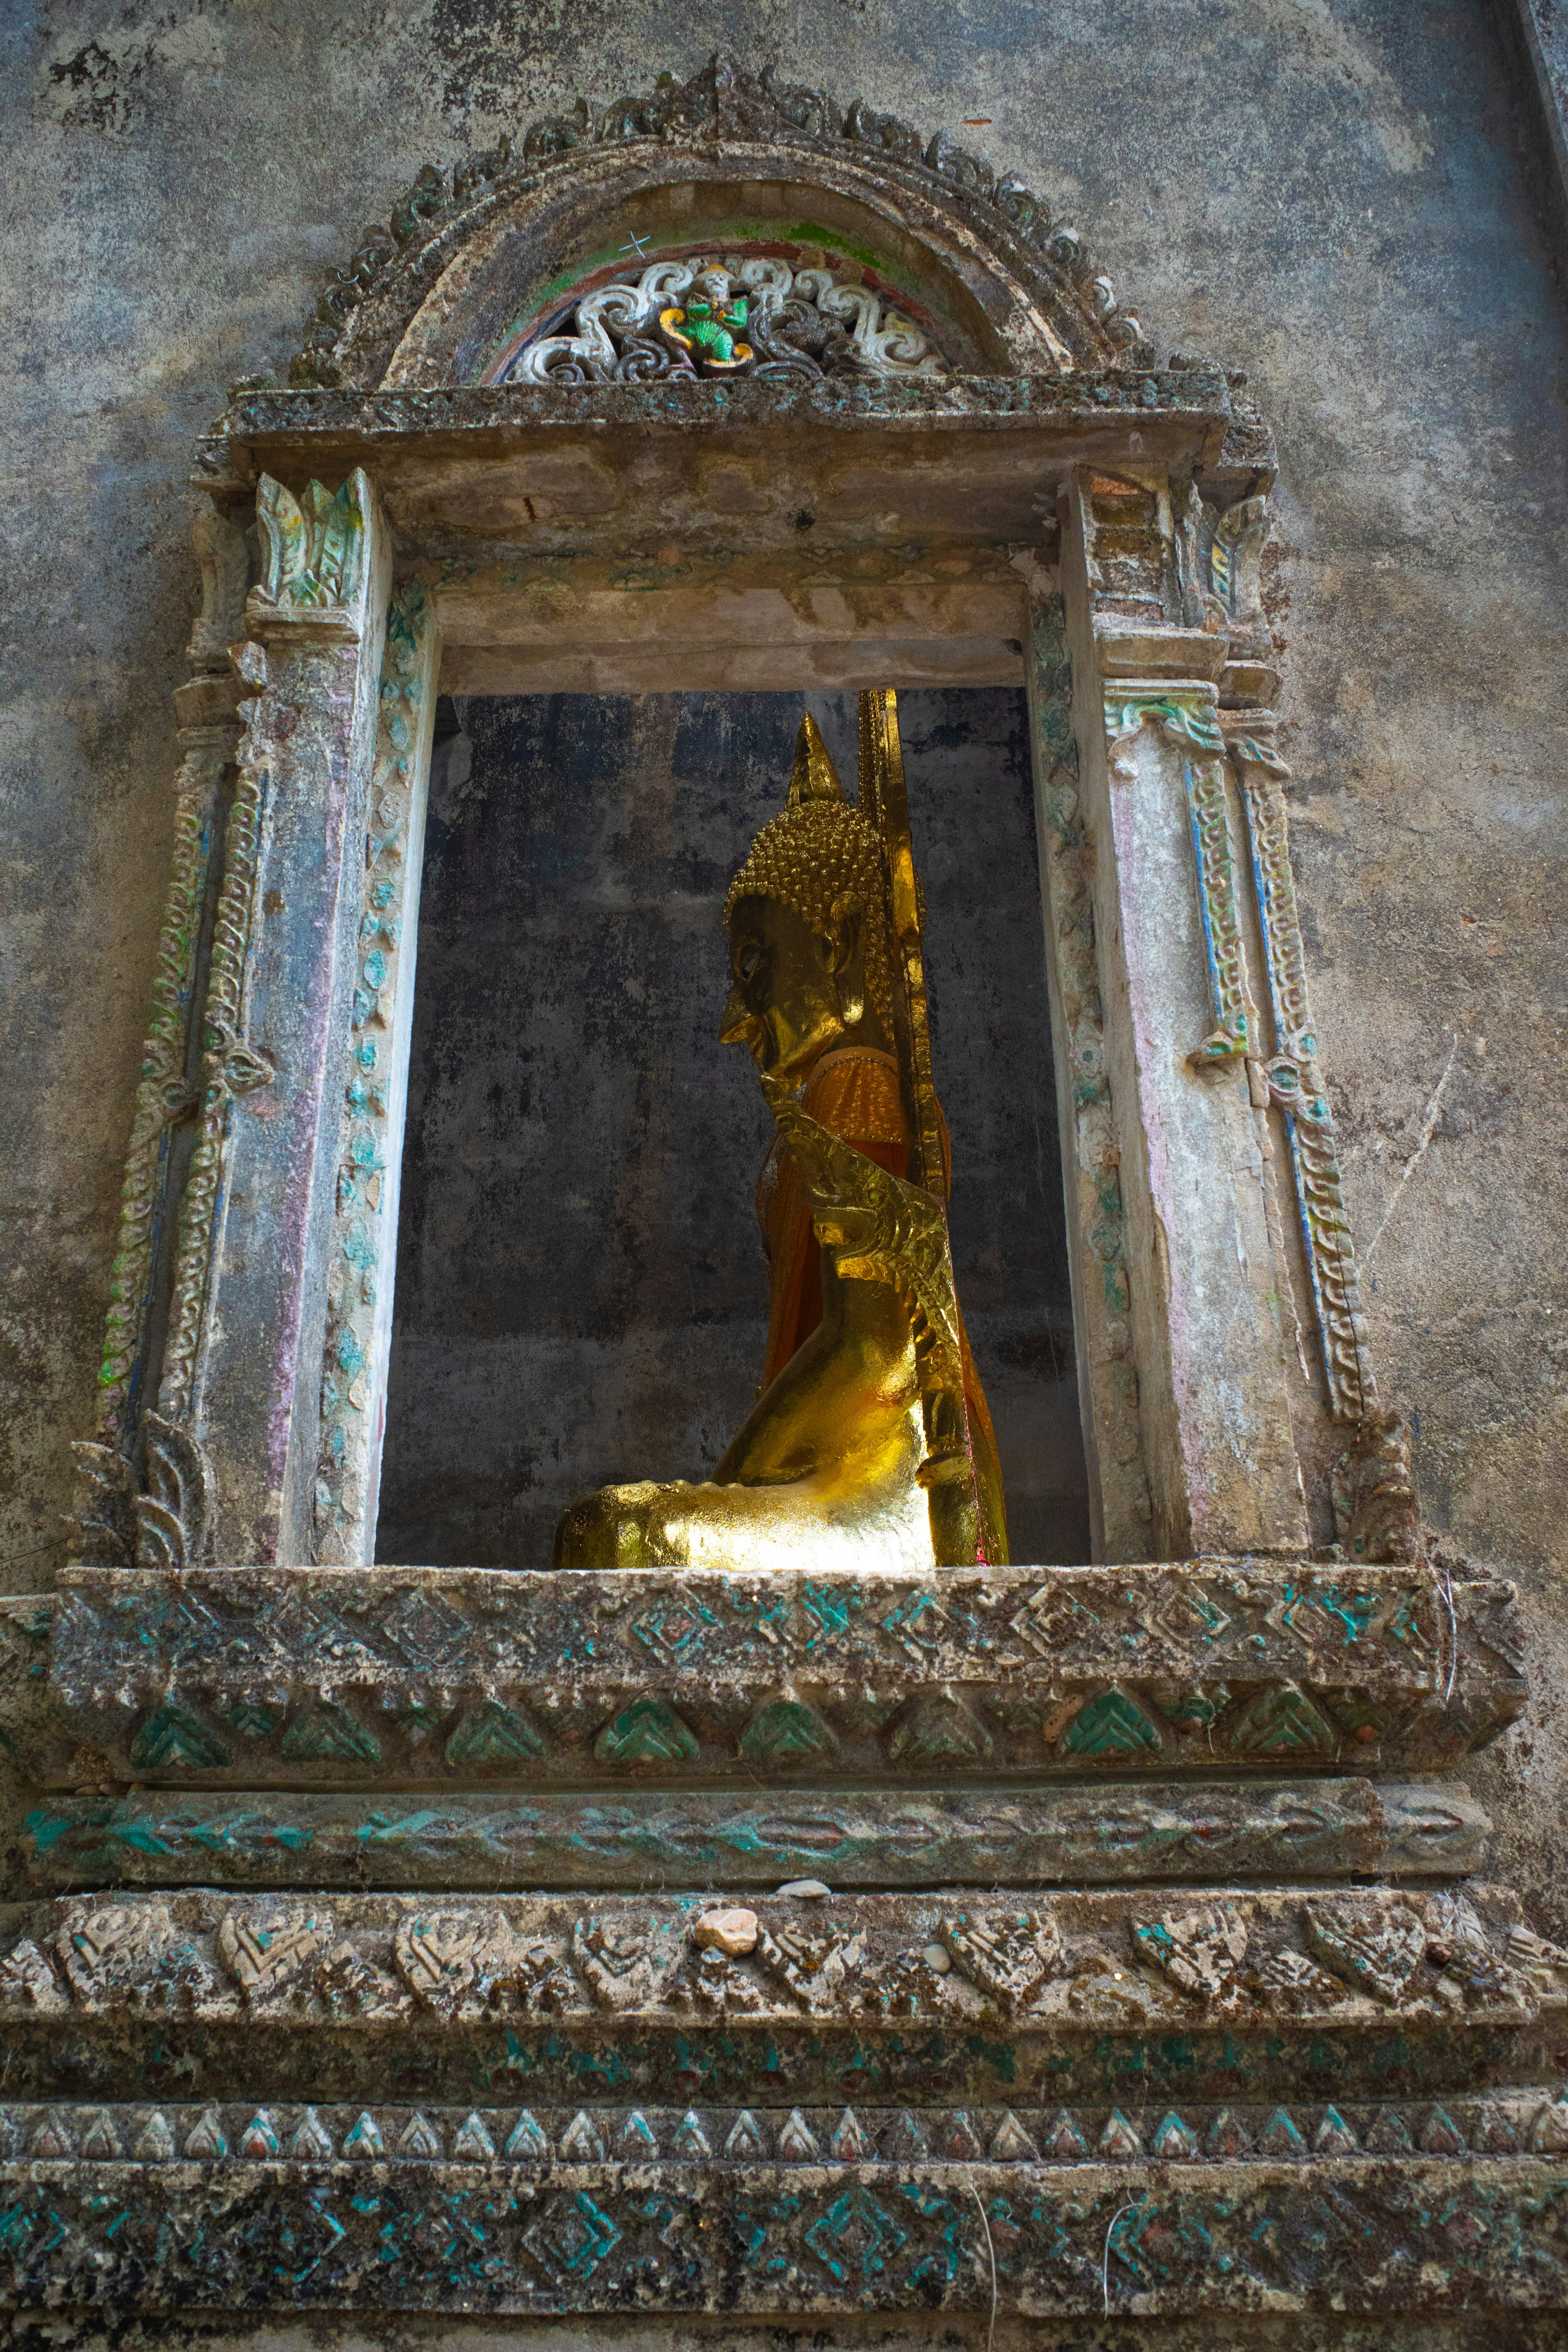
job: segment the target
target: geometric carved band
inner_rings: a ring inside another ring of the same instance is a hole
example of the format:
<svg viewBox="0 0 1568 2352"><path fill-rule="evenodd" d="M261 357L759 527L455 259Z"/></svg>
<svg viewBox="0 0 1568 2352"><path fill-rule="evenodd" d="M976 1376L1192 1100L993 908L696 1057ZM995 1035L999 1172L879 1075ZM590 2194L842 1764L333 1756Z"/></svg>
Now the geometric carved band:
<svg viewBox="0 0 1568 2352"><path fill-rule="evenodd" d="M478 1570L68 1571L55 1601L0 1608L0 1661L15 1658L14 1738L39 1784L80 1786L84 1745L124 1780L226 1780L233 1786L448 1780L482 1786L762 1770L816 1779L944 1774L1263 1771L1448 1766L1504 1730L1524 1702L1513 1590L1497 1580L1457 1580L1449 1591L1426 1567L1367 1569L1249 1559L1106 1569L941 1570L921 1578L624 1571L601 1576Z"/></svg>
<svg viewBox="0 0 1568 2352"><path fill-rule="evenodd" d="M1134 2164L1142 2159L1206 2165L1375 2157L1568 2153L1568 2100L1539 2086L1429 2100L1247 2101L1141 2105L1138 2098L1036 2108L1024 2102L962 2107L715 2107L496 2105L339 2105L227 2100L199 2105L140 2105L0 2106L0 2156L37 2159L241 2166L262 2162L291 2168L341 2160L357 2165L639 2165L661 2158L668 2168L773 2163L839 2168L865 2164Z"/></svg>
<svg viewBox="0 0 1568 2352"><path fill-rule="evenodd" d="M1211 1879L1464 1874L1480 1865L1490 1822L1458 1784L1320 1778L1279 1783L1101 1783L1092 1790L1012 1785L936 1790L793 1790L781 1801L716 1790L429 1794L151 1791L117 1798L63 1798L37 1803L24 1822L24 1860L35 1882L50 1887L217 1885L256 1888L643 1886L655 1873L668 1885L768 1887L802 1875L828 1876L836 1887Z"/></svg>
<svg viewBox="0 0 1568 2352"><path fill-rule="evenodd" d="M940 2308L1043 2314L1346 2309L1375 2313L1560 2304L1568 2291L1568 2168L1551 2157L1400 2158L1383 2156L1191 2165L1097 2162L710 2164L650 2159L616 2164L55 2162L5 2168L5 2247L16 2301L180 2311L217 2305L529 2314L631 2310L768 2312Z"/></svg>

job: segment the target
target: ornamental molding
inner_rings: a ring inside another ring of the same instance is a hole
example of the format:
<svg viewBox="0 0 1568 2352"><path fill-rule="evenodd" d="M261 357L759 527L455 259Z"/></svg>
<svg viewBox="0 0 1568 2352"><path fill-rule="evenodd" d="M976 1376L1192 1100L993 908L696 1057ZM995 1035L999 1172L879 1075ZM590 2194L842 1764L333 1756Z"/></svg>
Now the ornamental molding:
<svg viewBox="0 0 1568 2352"><path fill-rule="evenodd" d="M112 2028L112 2021L240 2021L287 2030L307 2066L310 2029L416 2041L432 2027L490 2018L610 2018L745 2032L821 2023L899 2034L912 2023L977 2028L1002 2021L1017 2034L1152 2031L1203 2022L1244 2035L1292 2022L1343 2033L1349 2083L1370 2063L1361 2036L1384 2033L1391 2017L1469 2028L1522 2025L1568 2008L1568 1954L1531 1932L1509 1890L1470 1881L1460 1891L1146 1888L1068 1894L751 1895L749 1906L603 1894L585 1911L580 1898L319 1895L216 1900L204 1892L63 1898L23 1915L0 1961L0 2018Z"/></svg>
<svg viewBox="0 0 1568 2352"><path fill-rule="evenodd" d="M30 2307L107 2306L117 2312L254 2309L262 2281L268 2305L329 2312L574 2313L812 2313L944 2309L985 2315L1204 2314L1301 2313L1469 2314L1500 2305L1531 2308L1561 2299L1564 2186L1559 2156L1334 2156L1344 2118L1332 2107L1313 2127L1323 2153L1301 2161L1299 2126L1283 2107L1268 2128L1280 2152L1259 2161L1191 2161L1183 2114L1168 2109L1153 2164L1120 2163L1115 2147L1079 2157L1082 2130L1065 2108L1056 2133L1072 2153L1063 2168L1020 2160L1013 2149L1029 2137L1010 2110L996 2131L1001 2158L849 2164L824 2154L799 2110L778 2135L783 2162L703 2163L688 2152L706 2133L703 2116L688 2110L681 2156L583 2162L580 2142L557 2164L486 2157L493 2122L475 2111L454 2134L454 2162L422 2156L436 2129L424 2114L380 2113L402 2143L389 2148L376 2114L361 2108L347 2159L273 2154L280 2118L307 2150L329 2138L319 2112L256 2106L241 2130L246 2157L215 2153L229 2117L215 2111L188 2137L186 2160L61 2158L68 2119L38 2125L31 2162L5 2167L7 2250L15 2293ZM102 2108L85 2130L99 2149L135 2118ZM1454 2136L1449 2110L1438 2105L1416 2126L1446 2143ZM154 2110L135 2142L161 2148L169 2124ZM510 2137L543 2136L530 2110L522 2111ZM1118 2109L1099 2137L1120 2140L1127 2119ZM1389 2109L1389 2138L1409 2137L1403 2115ZM748 2138L762 2127L745 2111L734 2128ZM840 2145L862 2126L847 2109Z"/></svg>
<svg viewBox="0 0 1568 2352"><path fill-rule="evenodd" d="M1284 1855L1305 1876L1427 1874L1479 1867L1491 1822L1463 1787L1353 1779L1266 1783L1120 1784L1112 1791L1004 1785L893 1790L792 1788L785 1802L712 1789L394 1794L147 1790L131 1795L44 1798L27 1811L20 1838L28 1871L39 1888L202 1885L290 1888L305 1867L324 1888L355 1885L371 1857L381 1887L488 1888L498 1883L639 1888L655 1870L672 1878L771 1888L792 1878L827 1873L836 1886L1113 1882L1158 1875L1174 1883L1209 1879L1221 1863L1231 1878L1273 1878ZM506 1711L495 1706L460 1720L448 1743L476 1764L506 1732ZM740 1764L789 1761L741 1735ZM802 1731L807 1710L791 1704L790 1730Z"/></svg>
<svg viewBox="0 0 1568 2352"><path fill-rule="evenodd" d="M0 1656L7 1734L44 1785L78 1786L84 1750L122 1779L261 1786L446 1782L484 1786L727 1776L741 1769L800 1779L1113 1775L1352 1770L1450 1767L1504 1731L1524 1705L1517 1608L1511 1585L1419 1568L1368 1570L1252 1562L1197 1569L951 1571L918 1580L627 1571L562 1578L545 1571L188 1570L177 1578L97 1569L68 1572L52 1603L19 1602Z"/></svg>
<svg viewBox="0 0 1568 2352"><path fill-rule="evenodd" d="M413 1007L403 978L413 942L404 941L411 907L416 909L423 845L422 792L416 773L433 715L434 610L423 585L411 580L396 593L388 614L362 860L348 1076L342 1090L342 1121L328 1284L326 1342L320 1374L320 1433L312 1507L316 1559L348 1564L365 1556L373 1542L379 1457L377 1421L371 1394L390 1349L392 1283L395 1260L400 1142L392 1114L402 1099Z"/></svg>
<svg viewBox="0 0 1568 2352"><path fill-rule="evenodd" d="M1014 174L1001 173L941 131L931 136L860 100L844 109L822 89L785 83L769 69L756 77L720 53L685 85L666 75L651 94L593 108L586 100L445 170L428 163L392 209L388 225L371 229L321 297L288 378L297 388L400 381L414 355L402 348L408 330L439 278L503 221L550 215L597 175L617 177L626 191L707 176L734 151L737 175L836 184L877 199L890 223L929 221L932 270L944 274L943 243L978 271L1005 278L1045 363L1082 369L1147 362L1141 327L1086 252L1079 233ZM459 360L418 381L474 381Z"/></svg>
<svg viewBox="0 0 1568 2352"><path fill-rule="evenodd" d="M513 2166L526 2174L593 2166L598 2187L619 2187L632 2168L660 2160L669 2171L716 2170L771 2163L851 2174L854 2168L933 2167L1109 2166L1120 2172L1147 2160L1213 2168L1295 2161L1311 2173L1359 2158L1559 2156L1568 2149L1568 2095L1540 2086L1430 2099L1215 2103L1202 2099L1046 2106L973 2105L936 2110L879 2105L658 2105L535 2106L258 2102L240 2095L204 2104L9 2104L0 2108L0 2150L40 2164L199 2165L224 2178L261 2162L307 2173L337 2161L359 2182L374 2168Z"/></svg>

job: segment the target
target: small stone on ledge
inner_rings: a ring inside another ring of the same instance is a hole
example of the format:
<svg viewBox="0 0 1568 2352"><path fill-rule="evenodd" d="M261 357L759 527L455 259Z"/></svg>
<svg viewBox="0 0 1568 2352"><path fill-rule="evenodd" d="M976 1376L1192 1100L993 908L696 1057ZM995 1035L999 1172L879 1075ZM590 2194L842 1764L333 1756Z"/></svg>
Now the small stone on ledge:
<svg viewBox="0 0 1568 2352"><path fill-rule="evenodd" d="M699 1947L714 1948L732 1958L753 1951L758 1939L758 1923L755 1912L744 1907L728 1907L704 1913L695 1925L695 1940Z"/></svg>

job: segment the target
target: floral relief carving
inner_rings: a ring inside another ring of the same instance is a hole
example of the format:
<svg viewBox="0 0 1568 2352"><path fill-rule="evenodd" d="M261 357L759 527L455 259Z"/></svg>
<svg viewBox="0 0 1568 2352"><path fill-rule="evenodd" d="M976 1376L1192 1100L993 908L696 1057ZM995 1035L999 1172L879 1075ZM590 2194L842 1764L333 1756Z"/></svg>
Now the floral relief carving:
<svg viewBox="0 0 1568 2352"><path fill-rule="evenodd" d="M252 595L255 605L289 614L353 607L361 584L367 547L367 519L371 498L368 477L359 468L332 494L318 480L311 480L298 499L274 478L264 474L258 490L256 511L267 551L263 581Z"/></svg>
<svg viewBox="0 0 1568 2352"><path fill-rule="evenodd" d="M44 1911L0 1963L0 2015L60 2014L63 1993L79 2014L190 2012L212 2020L264 2012L377 2032L406 2025L413 2007L444 2020L497 2012L681 2020L697 2010L810 2028L830 2019L896 2030L902 2019L1010 2020L1019 2031L1058 2023L1157 2025L1220 2011L1239 2029L1306 2014L1375 2031L1385 2012L1521 2023L1568 2007L1568 1957L1527 1931L1504 1891L1471 1885L1475 1901L1372 1887L1325 1897L1268 1888L1152 1916L1137 1892L1108 1890L955 1915L923 1895L838 1897L819 1926L788 1898L758 1898L758 1942L718 1969L679 1905L621 1895L582 1913L552 1897L447 1898L434 1911L414 1896L338 1896L324 1907L233 1910L210 1927L201 1895L66 1899Z"/></svg>

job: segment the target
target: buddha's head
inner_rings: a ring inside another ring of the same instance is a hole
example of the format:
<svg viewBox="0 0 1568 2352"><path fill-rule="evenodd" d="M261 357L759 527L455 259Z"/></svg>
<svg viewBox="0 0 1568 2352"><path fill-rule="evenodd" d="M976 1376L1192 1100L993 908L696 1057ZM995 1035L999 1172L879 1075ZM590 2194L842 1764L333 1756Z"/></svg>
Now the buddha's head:
<svg viewBox="0 0 1568 2352"><path fill-rule="evenodd" d="M849 805L816 724L808 713L801 720L787 806L760 830L728 892L725 908L732 981L720 1033L722 1042L745 1044L763 1074L798 1087L823 1054L850 1040L890 1051L893 1030L893 968L880 845L870 822Z"/></svg>

